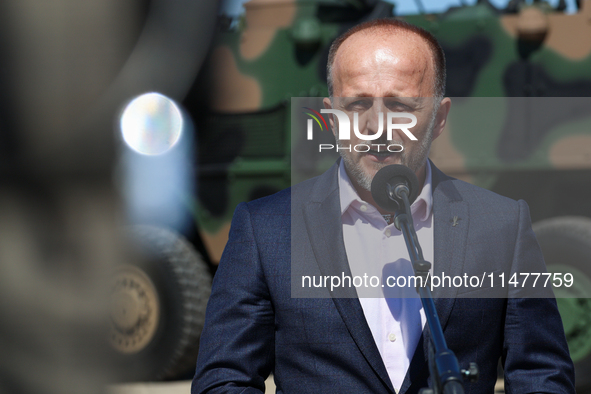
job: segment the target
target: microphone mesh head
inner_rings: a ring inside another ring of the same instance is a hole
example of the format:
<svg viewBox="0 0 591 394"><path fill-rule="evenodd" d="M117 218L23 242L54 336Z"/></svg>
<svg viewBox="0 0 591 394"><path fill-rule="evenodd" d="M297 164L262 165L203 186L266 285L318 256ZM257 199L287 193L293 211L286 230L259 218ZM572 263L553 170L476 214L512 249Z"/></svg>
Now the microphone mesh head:
<svg viewBox="0 0 591 394"><path fill-rule="evenodd" d="M391 198L388 192L388 185L394 187L399 184L406 184L409 189L409 201L411 205L418 197L419 189L419 182L417 177L411 169L405 166L397 164L393 164L382 168L376 174L373 179L371 186L371 192L374 200L379 207L387 211L392 212L403 209L402 200L397 197Z"/></svg>

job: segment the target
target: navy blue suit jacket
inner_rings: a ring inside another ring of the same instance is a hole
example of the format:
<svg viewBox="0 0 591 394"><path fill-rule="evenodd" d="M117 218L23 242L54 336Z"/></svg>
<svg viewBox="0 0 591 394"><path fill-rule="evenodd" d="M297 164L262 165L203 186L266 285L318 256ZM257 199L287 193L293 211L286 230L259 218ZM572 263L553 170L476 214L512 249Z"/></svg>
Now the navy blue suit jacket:
<svg viewBox="0 0 591 394"><path fill-rule="evenodd" d="M294 270L309 275L319 275L329 271L350 273L343 240L336 164L325 174L263 199L239 205L235 213L228 242L215 276L191 393L259 393L264 391L264 380L273 372L278 393L395 393L357 298L291 298L292 257ZM491 290L485 287L468 294L457 294L465 289L451 288L435 290L437 309L447 343L457 356L461 367L466 368L471 361L478 362L481 378L475 383L466 383L466 393L493 393L499 358L505 365L506 393L574 393L574 373L555 300L524 298L479 298ZM434 236L434 271L455 275L473 272L509 270L527 272L544 270L543 257L531 228L527 205L446 176L433 166ZM399 393L416 393L428 383L427 355L429 332L425 329ZM454 216L460 217L459 224L452 226Z"/></svg>

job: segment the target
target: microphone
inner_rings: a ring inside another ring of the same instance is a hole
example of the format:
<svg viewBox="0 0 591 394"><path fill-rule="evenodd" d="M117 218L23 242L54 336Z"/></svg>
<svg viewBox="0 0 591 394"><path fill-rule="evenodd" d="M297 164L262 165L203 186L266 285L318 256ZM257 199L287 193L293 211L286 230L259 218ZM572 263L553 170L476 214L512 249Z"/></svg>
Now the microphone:
<svg viewBox="0 0 591 394"><path fill-rule="evenodd" d="M379 207L389 212L401 211L405 211L404 203L402 197L404 193L408 196L409 204L412 204L418 196L419 190L419 182L417 177L411 169L403 165L393 164L382 168L374 176L371 186L371 193L374 200Z"/></svg>

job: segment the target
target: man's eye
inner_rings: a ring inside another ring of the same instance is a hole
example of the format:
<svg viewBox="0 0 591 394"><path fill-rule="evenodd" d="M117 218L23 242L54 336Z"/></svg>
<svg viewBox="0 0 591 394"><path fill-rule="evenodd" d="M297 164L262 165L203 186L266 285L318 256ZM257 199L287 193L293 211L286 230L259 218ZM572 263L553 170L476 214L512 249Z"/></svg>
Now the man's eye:
<svg viewBox="0 0 591 394"><path fill-rule="evenodd" d="M390 111L395 112L408 112L412 109L409 106L404 104L405 103L397 102L388 102L387 101L386 106Z"/></svg>
<svg viewBox="0 0 591 394"><path fill-rule="evenodd" d="M371 102L369 102L365 100L359 100L350 103L347 105L347 109L351 111L355 111L366 110L370 108L371 108Z"/></svg>

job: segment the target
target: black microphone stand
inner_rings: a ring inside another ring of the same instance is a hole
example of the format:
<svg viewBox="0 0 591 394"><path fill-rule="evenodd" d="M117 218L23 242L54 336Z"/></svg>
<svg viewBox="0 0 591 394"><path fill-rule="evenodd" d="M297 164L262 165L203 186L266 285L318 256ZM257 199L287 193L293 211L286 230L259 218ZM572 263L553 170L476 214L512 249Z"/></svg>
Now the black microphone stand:
<svg viewBox="0 0 591 394"><path fill-rule="evenodd" d="M447 346L436 310L428 282L431 263L425 261L417 236L410 211L409 190L405 185L398 185L391 193L402 199L404 210L395 210L395 225L403 234L415 275L422 278L419 284L417 280L417 291L420 297L425 313L427 322L431 335L429 346L429 369L433 388L424 388L419 391L420 394L464 394L463 377L475 381L478 376L478 370L475 363L470 363L470 370L460 370L459 364L455 355Z"/></svg>

